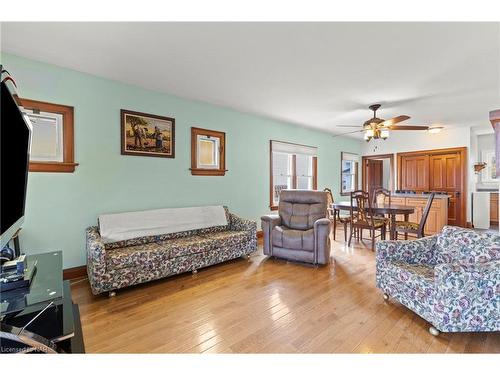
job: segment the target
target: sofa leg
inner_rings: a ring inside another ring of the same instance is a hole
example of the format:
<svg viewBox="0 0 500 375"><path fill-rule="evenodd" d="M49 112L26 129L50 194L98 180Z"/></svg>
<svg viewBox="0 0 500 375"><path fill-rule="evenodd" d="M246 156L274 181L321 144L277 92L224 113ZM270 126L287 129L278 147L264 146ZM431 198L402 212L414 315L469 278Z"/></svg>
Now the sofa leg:
<svg viewBox="0 0 500 375"><path fill-rule="evenodd" d="M440 332L440 331L433 326L430 326L429 329L429 333L434 336L439 336Z"/></svg>
<svg viewBox="0 0 500 375"><path fill-rule="evenodd" d="M197 272L197 269L193 269L195 270L192 270L192 274L194 275L197 274L198 270Z"/></svg>
<svg viewBox="0 0 500 375"><path fill-rule="evenodd" d="M248 260L249 262L250 258L250 254L246 254L242 256L242 258Z"/></svg>
<svg viewBox="0 0 500 375"><path fill-rule="evenodd" d="M116 296L116 291L114 290L112 291L110 291L108 295L110 299L111 298Z"/></svg>
<svg viewBox="0 0 500 375"><path fill-rule="evenodd" d="M387 301L385 302L389 301L389 297L390 298L388 294L386 293L384 293L383 296L384 301Z"/></svg>

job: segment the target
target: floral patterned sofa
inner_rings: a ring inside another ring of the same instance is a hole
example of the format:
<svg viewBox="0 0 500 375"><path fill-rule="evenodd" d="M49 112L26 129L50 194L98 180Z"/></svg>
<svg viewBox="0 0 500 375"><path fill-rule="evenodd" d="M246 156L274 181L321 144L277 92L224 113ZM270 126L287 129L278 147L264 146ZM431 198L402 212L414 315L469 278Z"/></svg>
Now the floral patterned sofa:
<svg viewBox="0 0 500 375"><path fill-rule="evenodd" d="M439 234L412 241L379 241L376 246L376 284L384 293L384 299L394 298L432 324L429 330L434 336L442 332L459 332L500 331L500 235L496 233L481 233L469 229L447 226Z"/></svg>
<svg viewBox="0 0 500 375"><path fill-rule="evenodd" d="M124 241L111 243L105 245L102 240L97 226L87 227L86 234L87 260L87 271L92 291L95 295L108 291L112 297L117 289L189 271L196 273L198 269L243 256L247 256L257 249L256 222L242 219L231 213L225 208L228 225L187 231L155 236L142 237Z"/></svg>

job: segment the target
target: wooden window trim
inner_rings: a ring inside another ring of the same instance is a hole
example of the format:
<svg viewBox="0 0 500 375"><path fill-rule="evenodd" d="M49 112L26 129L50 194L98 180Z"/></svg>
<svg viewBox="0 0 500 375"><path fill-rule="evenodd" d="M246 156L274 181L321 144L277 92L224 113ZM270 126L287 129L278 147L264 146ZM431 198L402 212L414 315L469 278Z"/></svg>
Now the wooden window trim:
<svg viewBox="0 0 500 375"><path fill-rule="evenodd" d="M225 162L225 150L226 152L225 143L225 132L222 132L211 130L194 127L191 127L191 166L190 170L192 175L211 176L224 176L227 171ZM197 168L197 135L207 136L217 138L219 138L219 168L217 169Z"/></svg>
<svg viewBox="0 0 500 375"><path fill-rule="evenodd" d="M73 173L78 165L74 160L74 107L63 105L28 99L23 98L19 98L20 103L26 110L36 110L42 112L54 113L62 115L63 121L63 162L51 161L30 161L29 166L29 172L50 172Z"/></svg>
<svg viewBox="0 0 500 375"><path fill-rule="evenodd" d="M272 212L278 210L278 206L273 204L274 195L273 186L273 159L272 144L273 140L270 140L269 144L270 162L269 166L270 166L269 172L270 174L270 202L269 207ZM317 175L318 177L317 168L317 156L312 156L313 182L313 190L317 190L317 180L318 182ZM292 153L292 188L295 189L297 180L296 169L296 155ZM289 143L291 142L276 141L276 142ZM296 145L304 146L306 145L297 144ZM294 142L290 144L295 144Z"/></svg>

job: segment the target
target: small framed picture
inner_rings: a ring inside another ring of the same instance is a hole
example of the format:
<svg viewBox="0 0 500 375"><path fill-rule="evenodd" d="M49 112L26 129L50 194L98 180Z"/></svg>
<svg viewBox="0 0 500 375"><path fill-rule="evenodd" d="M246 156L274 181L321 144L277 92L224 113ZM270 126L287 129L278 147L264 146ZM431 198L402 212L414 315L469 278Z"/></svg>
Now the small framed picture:
<svg viewBox="0 0 500 375"><path fill-rule="evenodd" d="M204 175L223 176L227 170L225 168L225 133L211 130L192 127L191 130L191 171L192 175Z"/></svg>
<svg viewBox="0 0 500 375"><path fill-rule="evenodd" d="M147 156L171 158L175 158L175 119L173 118L131 111L122 109L121 112L121 155Z"/></svg>

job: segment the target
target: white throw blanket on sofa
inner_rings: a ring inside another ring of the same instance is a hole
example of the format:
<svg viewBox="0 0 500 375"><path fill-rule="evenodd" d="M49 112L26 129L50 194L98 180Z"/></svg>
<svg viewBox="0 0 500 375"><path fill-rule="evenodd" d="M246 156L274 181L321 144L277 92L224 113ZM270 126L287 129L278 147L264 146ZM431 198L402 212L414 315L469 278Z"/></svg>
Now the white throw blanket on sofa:
<svg viewBox="0 0 500 375"><path fill-rule="evenodd" d="M111 243L146 236L159 235L206 228L217 226L223 226L228 224L224 208L223 206L205 206L201 207L170 208L132 212L109 214L104 214L99 216L99 229L101 237L104 243Z"/></svg>

